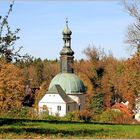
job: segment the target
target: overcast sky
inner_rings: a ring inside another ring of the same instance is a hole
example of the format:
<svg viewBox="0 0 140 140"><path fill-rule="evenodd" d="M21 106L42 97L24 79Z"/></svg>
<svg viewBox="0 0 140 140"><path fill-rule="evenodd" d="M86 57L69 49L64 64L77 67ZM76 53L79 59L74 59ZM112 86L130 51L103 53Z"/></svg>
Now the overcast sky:
<svg viewBox="0 0 140 140"><path fill-rule="evenodd" d="M52 59L59 58L59 53L63 46L62 31L65 26L65 20L68 16L69 27L72 31L72 48L75 52L75 58L77 59L86 58L82 51L89 46L89 44L94 45L97 47L105 48L104 49L107 54L111 51L116 58L128 58L131 52L127 51L127 46L124 42L127 29L128 25L134 21L124 10L119 0L107 0L109 1L101 0L71 0L51 0L47 1L43 0L42 1L38 0L27 0L21 1L16 0L11 14L9 19L9 23L13 30L17 28L21 28L19 35L22 38L17 42L17 46L24 46L22 53L27 53L37 58L39 57L43 59ZM0 15L4 16L9 8L10 1L6 0L0 0Z"/></svg>

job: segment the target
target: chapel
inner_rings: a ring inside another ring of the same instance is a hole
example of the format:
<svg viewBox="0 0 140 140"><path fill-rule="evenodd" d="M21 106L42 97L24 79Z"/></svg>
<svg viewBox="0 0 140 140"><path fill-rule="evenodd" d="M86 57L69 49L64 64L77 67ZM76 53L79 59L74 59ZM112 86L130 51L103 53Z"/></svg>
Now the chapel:
<svg viewBox="0 0 140 140"><path fill-rule="evenodd" d="M48 91L46 92L44 96L39 102L39 113L46 111L48 111L49 115L55 115L64 116L68 114L70 112L78 110L83 110L85 106L85 97L86 89L82 81L74 72L73 66L74 56L74 52L71 47L71 38L72 32L68 26L68 22L66 19L66 25L62 33L63 37L64 46L60 52L60 73L59 73L51 80Z"/></svg>

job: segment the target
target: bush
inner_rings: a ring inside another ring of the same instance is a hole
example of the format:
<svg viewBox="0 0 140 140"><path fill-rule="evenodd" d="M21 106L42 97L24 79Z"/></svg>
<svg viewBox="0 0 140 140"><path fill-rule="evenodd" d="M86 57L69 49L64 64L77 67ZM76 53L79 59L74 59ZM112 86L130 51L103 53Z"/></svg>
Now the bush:
<svg viewBox="0 0 140 140"><path fill-rule="evenodd" d="M39 115L39 119L47 119L49 115L47 111L43 111L45 112L41 112Z"/></svg>
<svg viewBox="0 0 140 140"><path fill-rule="evenodd" d="M61 119L57 113L55 116L51 115L49 115L48 111L43 111L45 112L41 112L39 115L39 119L41 119L49 121L57 121L61 120Z"/></svg>
<svg viewBox="0 0 140 140"><path fill-rule="evenodd" d="M82 110L84 111L80 111L79 114L79 119L84 121L87 122L91 121L92 117L91 111L90 113L88 110Z"/></svg>
<svg viewBox="0 0 140 140"><path fill-rule="evenodd" d="M46 118L48 121L58 121L62 119L58 116L47 115L49 116Z"/></svg>
<svg viewBox="0 0 140 140"><path fill-rule="evenodd" d="M21 119L41 119L51 121L58 121L62 119L56 114L56 116L53 116L49 115L47 111L43 112L40 114L38 114L37 109L30 107L23 107L21 108L14 108L8 111L9 112L1 113L1 115L0 113L1 117L6 118Z"/></svg>
<svg viewBox="0 0 140 140"><path fill-rule="evenodd" d="M87 122L91 121L92 117L92 115L88 110L84 110L82 111L74 111L69 113L66 117L68 121L81 121L79 120Z"/></svg>
<svg viewBox="0 0 140 140"><path fill-rule="evenodd" d="M106 123L110 123L114 122L117 117L121 115L121 113L119 112L117 112L111 109L109 109L105 111L100 115L100 121Z"/></svg>
<svg viewBox="0 0 140 140"><path fill-rule="evenodd" d="M67 119L65 120L72 121L75 119L75 116L74 112L71 112L67 114L65 118Z"/></svg>
<svg viewBox="0 0 140 140"><path fill-rule="evenodd" d="M79 121L80 120L79 117L79 111L74 111L72 112L71 112L66 115L66 119L69 121Z"/></svg>
<svg viewBox="0 0 140 140"><path fill-rule="evenodd" d="M118 124L126 123L130 123L134 120L132 118L125 114L121 112L110 109L108 109L105 111L100 115L96 116L96 121L102 122L105 123L120 123Z"/></svg>
<svg viewBox="0 0 140 140"><path fill-rule="evenodd" d="M36 112L34 108L26 107L19 108L21 107L17 108L13 108L11 109L7 112L1 114L2 117L11 118L13 118L18 119L16 118L21 119L37 119L38 117L37 110Z"/></svg>

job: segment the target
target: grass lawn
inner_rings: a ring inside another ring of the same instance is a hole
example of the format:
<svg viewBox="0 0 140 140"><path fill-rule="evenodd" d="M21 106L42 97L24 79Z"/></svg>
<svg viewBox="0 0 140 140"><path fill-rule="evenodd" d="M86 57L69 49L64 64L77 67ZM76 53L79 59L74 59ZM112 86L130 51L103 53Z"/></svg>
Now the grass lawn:
<svg viewBox="0 0 140 140"><path fill-rule="evenodd" d="M127 138L125 139L132 138L140 138L140 125L119 125L99 124L91 123L65 122L51 122L40 120L29 120L9 119L0 119L0 139L5 138L31 138L78 138Z"/></svg>

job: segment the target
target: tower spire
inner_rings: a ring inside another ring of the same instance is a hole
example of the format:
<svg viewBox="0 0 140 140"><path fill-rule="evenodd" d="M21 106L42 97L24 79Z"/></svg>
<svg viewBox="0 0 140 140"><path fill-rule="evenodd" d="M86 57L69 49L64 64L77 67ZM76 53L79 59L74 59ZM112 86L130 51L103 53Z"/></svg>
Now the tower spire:
<svg viewBox="0 0 140 140"><path fill-rule="evenodd" d="M74 55L73 57L74 53L73 50L71 48L71 37L72 31L69 29L68 24L68 18L66 18L66 26L63 31L62 34L63 34L63 38L64 44L63 48L60 53L61 57L60 56L61 62L61 67L60 65L61 69L61 72L64 73L73 73L73 63Z"/></svg>

